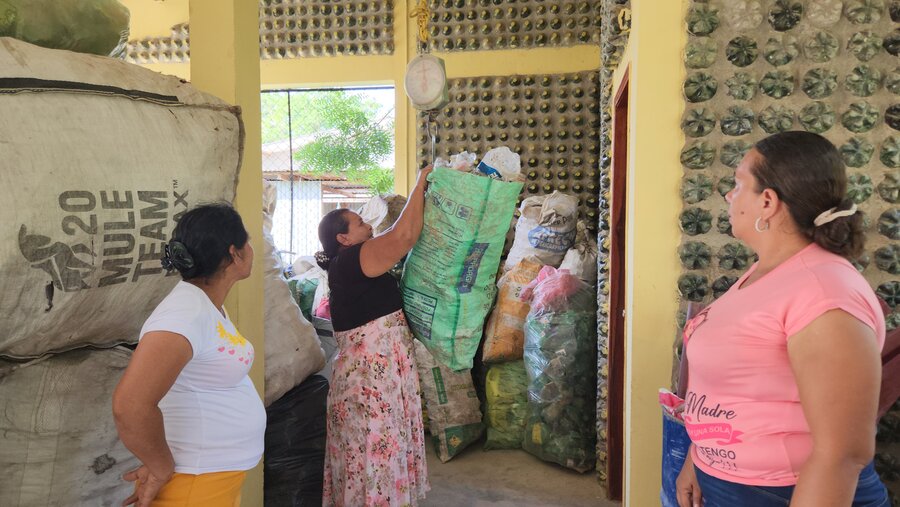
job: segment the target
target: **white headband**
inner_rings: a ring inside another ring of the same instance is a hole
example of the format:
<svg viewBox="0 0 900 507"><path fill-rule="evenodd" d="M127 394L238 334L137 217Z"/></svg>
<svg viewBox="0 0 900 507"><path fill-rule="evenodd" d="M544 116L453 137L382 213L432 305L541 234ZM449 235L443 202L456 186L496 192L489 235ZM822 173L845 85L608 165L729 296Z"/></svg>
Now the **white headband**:
<svg viewBox="0 0 900 507"><path fill-rule="evenodd" d="M838 218L851 216L857 212L857 207L855 203L848 210L838 211L836 207L830 209L823 212L815 218L814 224L817 228Z"/></svg>

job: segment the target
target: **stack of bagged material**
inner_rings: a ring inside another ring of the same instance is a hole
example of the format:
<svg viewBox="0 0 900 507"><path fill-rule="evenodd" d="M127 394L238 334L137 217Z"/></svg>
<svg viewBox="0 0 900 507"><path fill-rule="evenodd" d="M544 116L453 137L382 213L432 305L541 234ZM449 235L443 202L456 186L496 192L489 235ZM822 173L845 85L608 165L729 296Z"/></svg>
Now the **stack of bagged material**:
<svg viewBox="0 0 900 507"><path fill-rule="evenodd" d="M0 218L0 312L5 318L4 334L0 338L0 357L6 358L0 383L0 441L0 506L117 505L131 494L134 486L121 480L122 473L137 466L137 460L119 443L111 412L111 395L130 358L130 351L112 347L121 343L135 344L142 322L179 279L164 273L158 260L179 216L198 202L233 200L240 161L242 128L238 110L177 80L112 59L40 48L14 39L0 38L0 109L5 117L0 127L6 165L0 176L2 187L17 190L6 195L6 206L15 212Z"/></svg>
<svg viewBox="0 0 900 507"><path fill-rule="evenodd" d="M575 199L571 196L556 193L552 195L526 199L521 206L522 216L516 226L516 238L498 284L499 291L496 305L488 321L483 348L483 361L489 365L485 385L485 422L488 437L484 449L519 448L535 441L535 434L525 435L528 392L528 379L522 358L526 348L526 321L532 311L532 302L526 297L544 265L561 266L575 279L583 279L588 286L596 283L597 242L587 236L584 222L575 223ZM568 414L549 412L542 415L557 428L566 426L563 420ZM583 321L577 332L583 332L595 322L594 317L585 313L579 318ZM566 454L549 452L537 455L555 461L554 456ZM592 341L589 336L572 336L568 339ZM566 379L557 379L570 388ZM580 468L584 465L577 461L574 468ZM584 402L591 402L594 396L589 396ZM551 444L551 448L560 441L556 439ZM534 432L535 425L533 420L530 429ZM549 325L544 331L551 331ZM532 335L532 340L540 338Z"/></svg>
<svg viewBox="0 0 900 507"><path fill-rule="evenodd" d="M180 80L112 59L40 48L15 39L0 38L0 126L5 168L0 174L0 185L9 189L5 205L14 212L0 217L0 312L4 317L4 332L0 339L0 414L0 506L118 505L133 492L133 485L121 480L121 474L137 464L117 439L111 411L111 394L131 354L114 346L135 343L144 320L177 283L179 276L167 276L160 263L164 245L181 214L201 202L233 201L241 158L243 129L238 110ZM288 312L270 317L266 326L296 331L303 320L295 306L296 318ZM287 391L303 378L291 364L281 388ZM297 355L295 343L281 351L285 361L313 362ZM284 299L293 305L283 279Z"/></svg>

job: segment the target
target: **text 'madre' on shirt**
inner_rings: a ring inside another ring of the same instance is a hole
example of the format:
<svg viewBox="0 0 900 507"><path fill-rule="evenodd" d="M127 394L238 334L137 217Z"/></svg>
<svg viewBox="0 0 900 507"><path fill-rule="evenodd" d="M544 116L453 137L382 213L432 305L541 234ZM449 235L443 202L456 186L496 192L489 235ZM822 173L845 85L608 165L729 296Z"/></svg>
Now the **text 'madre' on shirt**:
<svg viewBox="0 0 900 507"><path fill-rule="evenodd" d="M876 297L868 283L847 260L811 244L747 287L740 286L756 268L756 263L721 297L685 326L686 351L690 369L684 416L688 432L694 444L693 461L704 472L720 479L743 484L763 486L786 486L796 484L799 472L812 450L811 433L801 407L799 393L787 352L788 339L828 311L840 308L873 329L880 348L885 342L885 326L883 313Z"/></svg>
<svg viewBox="0 0 900 507"><path fill-rule="evenodd" d="M185 337L192 347L193 355L159 405L163 415L166 438L175 460L175 473L194 474L249 470L256 466L263 454L266 413L261 400L248 374L254 359L254 347L238 331L227 316L223 316L200 288L182 280L158 306L144 324L140 336L152 331L168 331Z"/></svg>

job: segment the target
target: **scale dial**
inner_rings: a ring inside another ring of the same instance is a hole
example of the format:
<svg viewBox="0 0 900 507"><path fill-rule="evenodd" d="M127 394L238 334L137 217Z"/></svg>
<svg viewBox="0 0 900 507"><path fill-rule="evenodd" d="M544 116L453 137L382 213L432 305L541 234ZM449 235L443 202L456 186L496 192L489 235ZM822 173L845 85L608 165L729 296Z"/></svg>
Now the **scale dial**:
<svg viewBox="0 0 900 507"><path fill-rule="evenodd" d="M408 64L404 81L406 94L415 108L421 110L434 110L442 108L448 101L448 85L444 61L437 57L427 54L415 56Z"/></svg>

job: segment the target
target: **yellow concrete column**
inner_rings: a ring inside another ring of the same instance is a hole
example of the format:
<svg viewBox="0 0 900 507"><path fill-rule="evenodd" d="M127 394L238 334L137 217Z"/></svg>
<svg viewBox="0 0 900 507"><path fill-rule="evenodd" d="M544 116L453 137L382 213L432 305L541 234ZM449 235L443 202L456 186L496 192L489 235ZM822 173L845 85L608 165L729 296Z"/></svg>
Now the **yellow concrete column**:
<svg viewBox="0 0 900 507"><path fill-rule="evenodd" d="M678 160L685 139L679 127L684 105L681 88L685 73L681 56L687 38L683 26L685 1L632 0L633 22L629 43L623 63L614 78L614 90L618 88L625 67L630 65L629 118L629 147L626 244L626 272L625 473L625 506L658 506L661 475L661 413L657 398L658 388L669 386L678 303L677 280L680 270L676 249L680 240L678 217L682 205L679 193L682 170Z"/></svg>
<svg viewBox="0 0 900 507"><path fill-rule="evenodd" d="M190 0L191 57L190 74L195 87L241 107L245 131L244 150L236 201L236 205L250 234L252 246L256 252L252 277L237 284L226 302L226 306L244 336L250 339L256 349L255 360L250 375L262 396L264 388L264 347L262 255L262 187L261 152L260 73L258 31L258 0ZM250 472L243 491L243 507L263 506L262 468L262 464Z"/></svg>
<svg viewBox="0 0 900 507"><path fill-rule="evenodd" d="M395 168L395 188L403 190L407 195L415 183L417 170L416 137L419 111L412 106L405 93L404 81L406 65L417 55L418 35L417 19L409 17L409 13L416 7L417 0L396 0L395 5L395 56L396 96L395 133L395 157L397 161Z"/></svg>

